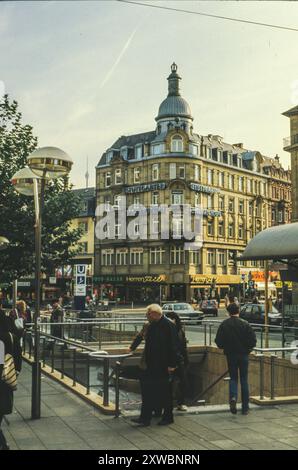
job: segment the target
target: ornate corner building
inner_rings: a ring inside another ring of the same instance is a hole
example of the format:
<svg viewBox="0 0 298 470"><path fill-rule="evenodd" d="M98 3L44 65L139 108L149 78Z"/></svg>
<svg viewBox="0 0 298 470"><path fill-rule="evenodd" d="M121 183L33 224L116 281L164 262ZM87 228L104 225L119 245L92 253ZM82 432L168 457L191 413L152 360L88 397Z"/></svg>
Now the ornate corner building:
<svg viewBox="0 0 298 470"><path fill-rule="evenodd" d="M127 205L150 207L160 205L189 205L193 208L201 207L203 211L203 247L199 250L184 250L185 239L176 240L171 234L167 240L161 238L161 223L158 219L150 228L156 238L142 239L140 226L135 222L133 238L118 237L122 229L119 220L115 221L115 239L107 238L103 240L95 239L94 285L100 296L122 301L149 302L169 299L187 301L198 296L198 292L210 287L222 297L232 288L239 289L241 284L241 268L244 272L259 268L256 263L247 263L239 268L236 264L236 258L255 234L273 224L290 222L291 212L291 190L290 171L283 169L278 159L265 157L259 152L244 148L243 143L227 144L220 135L202 135L195 132L190 106L180 93L180 77L177 72L177 66L173 63L168 81L168 95L159 107L155 130L134 135L122 136L103 154L96 168L96 205L109 204L118 209L121 196L126 196ZM134 223L128 216L127 224Z"/></svg>

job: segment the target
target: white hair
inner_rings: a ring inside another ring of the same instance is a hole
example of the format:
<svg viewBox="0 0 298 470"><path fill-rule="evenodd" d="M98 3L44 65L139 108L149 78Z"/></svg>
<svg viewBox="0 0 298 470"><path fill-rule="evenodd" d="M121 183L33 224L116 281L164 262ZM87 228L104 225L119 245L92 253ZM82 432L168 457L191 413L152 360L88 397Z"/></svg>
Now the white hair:
<svg viewBox="0 0 298 470"><path fill-rule="evenodd" d="M162 309L160 306L161 305L156 304L152 304L147 307L147 313L151 312L155 312L160 314L161 315L163 314Z"/></svg>

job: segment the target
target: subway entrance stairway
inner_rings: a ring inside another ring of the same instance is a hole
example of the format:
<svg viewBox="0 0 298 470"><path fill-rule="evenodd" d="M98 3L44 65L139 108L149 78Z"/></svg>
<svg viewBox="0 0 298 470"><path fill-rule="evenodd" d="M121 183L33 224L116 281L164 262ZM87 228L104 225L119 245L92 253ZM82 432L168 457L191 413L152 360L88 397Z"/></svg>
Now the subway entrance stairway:
<svg viewBox="0 0 298 470"><path fill-rule="evenodd" d="M42 396L41 419L32 421L30 417L31 403L31 365L24 363L23 370L20 376L18 389L15 395L14 413L8 417L9 425L4 422L3 429L12 450L86 450L90 449L103 450L208 450L239 450L243 449L286 450L298 449L298 404L291 404L262 407L253 404L250 414L246 416L229 414L227 406L216 408L208 407L200 407L189 413L175 413L175 423L167 427L157 426L157 421L153 420L152 426L148 428L137 428L130 421L130 416L121 416L117 418L105 414L72 393L60 384L43 375L42 380Z"/></svg>

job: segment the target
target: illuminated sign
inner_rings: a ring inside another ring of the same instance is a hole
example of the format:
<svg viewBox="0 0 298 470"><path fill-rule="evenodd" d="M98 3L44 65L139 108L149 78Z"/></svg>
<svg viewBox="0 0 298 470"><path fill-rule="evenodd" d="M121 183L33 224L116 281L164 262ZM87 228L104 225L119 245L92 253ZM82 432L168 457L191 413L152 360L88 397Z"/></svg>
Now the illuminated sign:
<svg viewBox="0 0 298 470"><path fill-rule="evenodd" d="M165 189L167 185L163 182L159 183L155 183L145 184L134 186L128 187L124 189L124 192L127 193L135 193L146 192L150 191L161 190Z"/></svg>
<svg viewBox="0 0 298 470"><path fill-rule="evenodd" d="M202 192L211 194L214 193L218 193L219 191L219 189L210 187L211 186L206 186L199 184L194 183L190 183L189 186L191 190L198 192Z"/></svg>

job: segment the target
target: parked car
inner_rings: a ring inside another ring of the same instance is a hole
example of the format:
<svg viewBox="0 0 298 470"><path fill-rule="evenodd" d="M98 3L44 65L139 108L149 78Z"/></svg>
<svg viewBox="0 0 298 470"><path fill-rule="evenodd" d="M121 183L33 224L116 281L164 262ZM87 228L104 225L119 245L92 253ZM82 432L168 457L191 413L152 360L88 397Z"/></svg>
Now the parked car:
<svg viewBox="0 0 298 470"><path fill-rule="evenodd" d="M165 314L170 311L174 311L175 312L180 316L182 320L197 320L198 323L201 323L203 317L202 313L194 309L190 304L186 303L167 303L163 305L162 310L164 314Z"/></svg>
<svg viewBox="0 0 298 470"><path fill-rule="evenodd" d="M265 304L245 304L241 309L240 313L240 317L246 320L250 323L263 324L265 323ZM273 305L268 315L269 324L276 325L282 325L282 314L278 312L278 311ZM289 317L285 317L285 326L291 326L293 322Z"/></svg>
<svg viewBox="0 0 298 470"><path fill-rule="evenodd" d="M204 315L212 315L217 317L218 315L218 304L216 300L212 299L210 300L202 300L201 304L200 305L200 309Z"/></svg>

